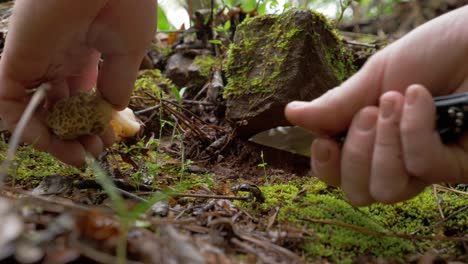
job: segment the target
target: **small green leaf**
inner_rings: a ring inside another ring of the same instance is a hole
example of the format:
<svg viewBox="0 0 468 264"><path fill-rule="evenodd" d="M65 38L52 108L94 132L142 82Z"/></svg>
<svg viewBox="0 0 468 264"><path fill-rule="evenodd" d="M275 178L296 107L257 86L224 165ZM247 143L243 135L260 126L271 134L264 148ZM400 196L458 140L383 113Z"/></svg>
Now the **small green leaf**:
<svg viewBox="0 0 468 264"><path fill-rule="evenodd" d="M209 40L209 43L217 45L222 45L222 41L220 40Z"/></svg>
<svg viewBox="0 0 468 264"><path fill-rule="evenodd" d="M182 98L180 93L178 89L176 88L178 87L173 86L169 87L171 88L171 91L174 96L179 104L183 103L182 102Z"/></svg>

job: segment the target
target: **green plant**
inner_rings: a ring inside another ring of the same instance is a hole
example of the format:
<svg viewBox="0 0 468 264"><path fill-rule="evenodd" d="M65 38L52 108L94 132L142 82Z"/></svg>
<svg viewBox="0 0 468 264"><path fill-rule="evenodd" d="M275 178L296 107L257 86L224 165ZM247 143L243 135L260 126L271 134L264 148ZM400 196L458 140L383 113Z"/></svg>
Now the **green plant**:
<svg viewBox="0 0 468 264"><path fill-rule="evenodd" d="M257 165L258 167L263 169L264 174L264 178L265 182L268 182L268 179L266 170L266 166L269 165L265 162L264 158L264 154L263 151L261 151L260 156L262 162Z"/></svg>

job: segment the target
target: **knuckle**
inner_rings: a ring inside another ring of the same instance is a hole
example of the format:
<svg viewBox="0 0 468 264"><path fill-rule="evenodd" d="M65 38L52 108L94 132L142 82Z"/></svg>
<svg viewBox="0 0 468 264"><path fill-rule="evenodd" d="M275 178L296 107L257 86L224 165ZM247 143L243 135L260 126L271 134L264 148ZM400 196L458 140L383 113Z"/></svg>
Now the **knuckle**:
<svg viewBox="0 0 468 264"><path fill-rule="evenodd" d="M371 152L366 149L354 144L350 144L344 149L343 158L343 162L348 164L354 167L357 167L370 166L371 162Z"/></svg>

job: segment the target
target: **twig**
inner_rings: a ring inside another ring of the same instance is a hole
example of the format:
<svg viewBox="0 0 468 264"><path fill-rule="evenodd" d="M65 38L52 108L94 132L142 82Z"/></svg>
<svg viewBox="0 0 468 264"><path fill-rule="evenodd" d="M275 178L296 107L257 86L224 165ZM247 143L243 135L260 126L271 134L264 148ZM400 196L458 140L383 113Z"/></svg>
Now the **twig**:
<svg viewBox="0 0 468 264"><path fill-rule="evenodd" d="M174 197L189 197L198 198L217 199L236 200L249 200L252 198L248 196L230 196L218 195L198 194L189 194L177 193L172 195ZM141 192L138 194L143 195L151 194L154 192Z"/></svg>
<svg viewBox="0 0 468 264"><path fill-rule="evenodd" d="M194 100L190 100L184 99L183 101L182 99L182 104L186 104L205 105L210 106L214 105L214 104L210 102ZM160 105L156 105L156 106L149 107L135 112L136 115L139 115L156 110L156 109L160 108ZM171 102L176 103L176 101L172 100L168 100Z"/></svg>
<svg viewBox="0 0 468 264"><path fill-rule="evenodd" d="M434 196L434 198L436 202L437 207L442 221L445 217L441 206L439 198L437 194L437 189L436 185L432 185L432 192Z"/></svg>
<svg viewBox="0 0 468 264"><path fill-rule="evenodd" d="M440 191L452 192L457 193L463 195L468 195L468 192L466 192L458 190L452 188L448 188L444 186L436 184L437 189L442 190Z"/></svg>
<svg viewBox="0 0 468 264"><path fill-rule="evenodd" d="M11 189L6 187L2 189L8 191L14 194L16 193L29 199L30 197L30 201L34 203L48 203L57 205L62 206L68 208L75 209L87 212L93 208L74 203L73 201L65 199L58 197L50 197L39 195L34 194L30 192L16 189ZM4 193L0 193L0 196L15 198L15 199L18 197L13 197L12 195ZM102 208L102 213L111 213L111 211L104 208Z"/></svg>
<svg viewBox="0 0 468 264"><path fill-rule="evenodd" d="M444 218L432 225L431 226L432 228L437 226L445 222L454 217L458 214L466 210L468 210L468 205L465 206L457 210L448 216Z"/></svg>
<svg viewBox="0 0 468 264"><path fill-rule="evenodd" d="M194 100L183 99L185 100L182 100L182 103L185 104L193 104L204 105L211 106L215 104L211 102L210 102ZM171 100L169 101L173 102L175 101Z"/></svg>
<svg viewBox="0 0 468 264"><path fill-rule="evenodd" d="M360 46L368 48L372 48L377 49L378 47L378 45L374 44L365 43L353 41L351 40L345 40L347 39L343 40L346 44L357 46Z"/></svg>
<svg viewBox="0 0 468 264"><path fill-rule="evenodd" d="M244 251L251 254L256 255L262 262L260 263L275 263L276 261L277 260L273 259L265 254L261 252L259 252L259 250L236 238L233 238L229 241L233 244L236 245Z"/></svg>
<svg viewBox="0 0 468 264"><path fill-rule="evenodd" d="M213 195L195 194L175 194L174 197L187 197L200 198L217 199L236 200L242 200L247 201L251 199L251 197L247 196L240 196L242 197L236 196L231 196L217 195Z"/></svg>
<svg viewBox="0 0 468 264"><path fill-rule="evenodd" d="M3 185L3 182L9 168L14 158L22 136L24 130L26 126L29 122L32 116L38 107L46 96L48 90L50 90L50 83L42 83L36 90L27 106L22 115L13 133L8 146L7 155L5 159L2 163L0 167L0 189Z"/></svg>
<svg viewBox="0 0 468 264"><path fill-rule="evenodd" d="M158 30L158 33L183 33L187 31L188 29L182 29L177 30Z"/></svg>
<svg viewBox="0 0 468 264"><path fill-rule="evenodd" d="M267 250L282 254L295 261L295 263L302 263L302 261L298 255L288 249L275 244L267 240L263 239L259 239L248 235L242 234L238 236L245 241L246 241L250 242Z"/></svg>
<svg viewBox="0 0 468 264"><path fill-rule="evenodd" d="M140 115L145 113L153 111L161 107L159 106L161 105L158 105L150 107L137 111L135 111L136 116L137 115Z"/></svg>
<svg viewBox="0 0 468 264"><path fill-rule="evenodd" d="M407 234L397 234L385 232L380 231L366 228L365 227L357 226L341 222L329 220L321 219L297 218L300 220L307 221L307 222L323 224L339 226L350 230L366 234L377 236L393 237L412 240L432 240L455 241L459 241L468 242L468 237L452 237L440 236L436 235L434 236L430 236Z"/></svg>

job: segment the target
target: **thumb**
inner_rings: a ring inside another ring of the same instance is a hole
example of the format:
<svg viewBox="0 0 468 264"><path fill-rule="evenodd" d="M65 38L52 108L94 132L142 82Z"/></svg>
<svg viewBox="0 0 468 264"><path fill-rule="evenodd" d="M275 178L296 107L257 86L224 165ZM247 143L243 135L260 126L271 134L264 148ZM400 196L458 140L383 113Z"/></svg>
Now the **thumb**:
<svg viewBox="0 0 468 264"><path fill-rule="evenodd" d="M376 105L380 94L381 81L383 74L385 65L383 56L374 56L365 64L361 70L339 86L328 91L320 97L310 102L298 101L294 101L288 104L285 109L285 113L286 117L292 124L300 126L310 131L315 134L323 136L335 135L345 130L350 124L354 115L362 108L369 105Z"/></svg>

